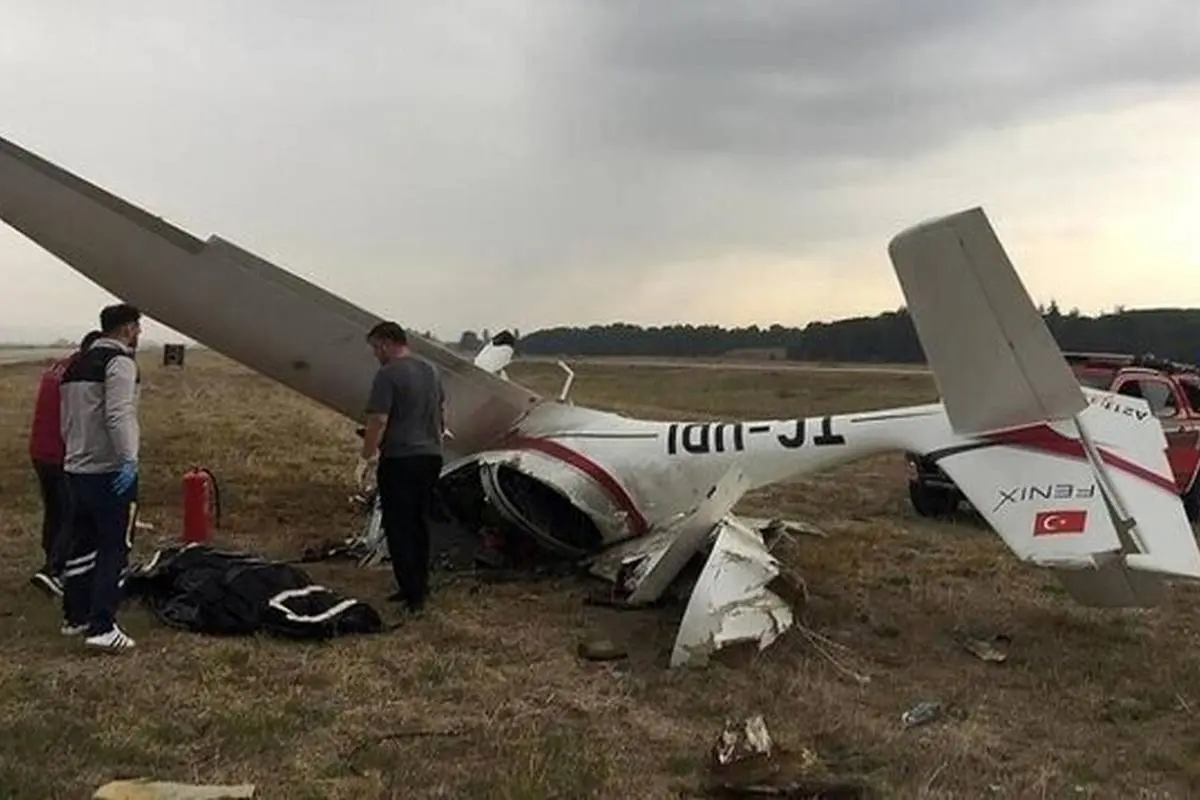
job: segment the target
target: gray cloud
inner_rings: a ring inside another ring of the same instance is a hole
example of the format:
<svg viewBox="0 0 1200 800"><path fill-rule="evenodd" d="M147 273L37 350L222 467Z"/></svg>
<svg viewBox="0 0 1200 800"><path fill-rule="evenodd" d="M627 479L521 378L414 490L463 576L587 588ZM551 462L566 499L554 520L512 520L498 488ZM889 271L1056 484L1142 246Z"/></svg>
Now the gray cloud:
<svg viewBox="0 0 1200 800"><path fill-rule="evenodd" d="M746 4L707 0L637 4L622 0L578 6L579 47L549 78L554 88L555 170L575 176L574 193L554 199L554 228L587 245L580 257L591 264L619 260L698 259L754 247L802 256L823 245L863 234L873 222L831 199L827 193L877 177L893 166L945 148L968 136L1088 107L1104 107L1107 92L1133 87L1168 88L1200 77L1197 12L1187 0L1169 0L1133 5L1113 0L1094 2L971 4L942 0L840 4L760 1Z"/></svg>
<svg viewBox="0 0 1200 800"><path fill-rule="evenodd" d="M750 5L701 0L687 3L605 3L590 6L594 20L583 74L595 90L574 92L605 121L604 134L621 133L623 144L649 148L663 155L735 153L775 170L780 155L798 159L903 157L938 146L973 129L1010 123L1048 110L1054 105L1118 86L1188 82L1200 77L1200 11L1188 0L1161 0L1132 4L1118 0L1016 1L990 4L935 0L825 4L765 0Z"/></svg>

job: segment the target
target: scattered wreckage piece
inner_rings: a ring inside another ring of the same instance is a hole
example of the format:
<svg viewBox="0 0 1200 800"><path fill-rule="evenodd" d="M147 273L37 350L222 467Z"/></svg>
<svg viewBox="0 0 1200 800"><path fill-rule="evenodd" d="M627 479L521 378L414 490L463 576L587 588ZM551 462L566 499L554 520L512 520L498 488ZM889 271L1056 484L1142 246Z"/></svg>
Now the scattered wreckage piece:
<svg viewBox="0 0 1200 800"><path fill-rule="evenodd" d="M745 474L733 468L716 482L698 505L667 528L646 537L613 547L590 560L589 572L612 582L614 605L622 604L627 608L645 607L659 602L671 584L681 579L686 564L707 548L708 554L698 577L694 581L672 651L669 666L705 666L713 653L734 643L754 642L762 651L793 625L794 613L790 603L773 590L782 568L770 551L764 532L773 531L772 545L787 528L782 520L755 520L762 528L757 530L729 512L747 488ZM797 531L807 527L797 522Z"/></svg>
<svg viewBox="0 0 1200 800"><path fill-rule="evenodd" d="M746 718L739 723L728 719L711 750L706 795L720 797L843 798L856 800L871 796L870 788L865 782L832 777L816 753L806 748L793 753L774 744L762 714Z"/></svg>
<svg viewBox="0 0 1200 800"><path fill-rule="evenodd" d="M712 538L715 531L720 538L719 524L727 518L737 501L750 487L750 482L742 469L732 466L713 484L699 503L666 528L665 546L658 547L635 561L624 565L631 567L623 577L623 582L629 591L628 601L632 604L656 601L691 560ZM693 590L693 598L705 580L712 581L717 577L707 566ZM758 544L763 553L769 556L760 537ZM716 551L710 550L709 563L711 563Z"/></svg>
<svg viewBox="0 0 1200 800"><path fill-rule="evenodd" d="M962 722L969 717L969 709L957 699L941 700L927 699L920 701L902 713L900 719L903 729L910 729L938 722Z"/></svg>
<svg viewBox="0 0 1200 800"><path fill-rule="evenodd" d="M739 724L727 719L723 729L713 746L711 755L715 765L722 767L751 758L769 758L772 752L773 741L767 728L763 715L759 714L747 718Z"/></svg>
<svg viewBox="0 0 1200 800"><path fill-rule="evenodd" d="M1011 637L1003 633L986 634L973 631L957 630L951 633L953 640L966 651L983 661L997 664L1007 662L1009 654L1009 648L1012 642Z"/></svg>
<svg viewBox="0 0 1200 800"><path fill-rule="evenodd" d="M793 609L779 595L767 588L779 574L779 564L766 548L760 535L731 516L720 523L716 541L700 576L694 587L678 631L670 662L671 666L704 666L714 652L736 642L756 642L760 651L770 645L794 623Z"/></svg>
<svg viewBox="0 0 1200 800"><path fill-rule="evenodd" d="M769 546L773 546L774 541L782 537L807 536L824 539L829 538L829 534L819 527L807 521L774 517L769 518L749 517L741 517L743 522L759 530L763 535Z"/></svg>
<svg viewBox="0 0 1200 800"><path fill-rule="evenodd" d="M923 700L907 710L901 716L901 721L904 728L916 727L936 721L942 717L944 710L943 706L939 701L929 700Z"/></svg>
<svg viewBox="0 0 1200 800"><path fill-rule="evenodd" d="M287 638L323 639L352 634L379 633L384 627L380 615L371 605L314 582L306 572L292 564L269 560L253 553L227 551L196 543L159 549L146 563L130 569L124 585L127 596L140 598L163 623L171 627L213 635L241 635L264 632Z"/></svg>

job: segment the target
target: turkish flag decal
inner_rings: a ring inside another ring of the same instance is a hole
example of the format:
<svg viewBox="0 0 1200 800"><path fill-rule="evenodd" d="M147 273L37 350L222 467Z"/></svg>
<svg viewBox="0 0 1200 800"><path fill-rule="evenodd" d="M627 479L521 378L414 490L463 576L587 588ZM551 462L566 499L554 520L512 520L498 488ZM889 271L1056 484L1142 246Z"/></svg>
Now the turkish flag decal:
<svg viewBox="0 0 1200 800"><path fill-rule="evenodd" d="M1057 511L1038 512L1035 516L1033 526L1033 536L1039 536L1065 534L1078 534L1084 532L1086 526L1087 510L1065 510Z"/></svg>

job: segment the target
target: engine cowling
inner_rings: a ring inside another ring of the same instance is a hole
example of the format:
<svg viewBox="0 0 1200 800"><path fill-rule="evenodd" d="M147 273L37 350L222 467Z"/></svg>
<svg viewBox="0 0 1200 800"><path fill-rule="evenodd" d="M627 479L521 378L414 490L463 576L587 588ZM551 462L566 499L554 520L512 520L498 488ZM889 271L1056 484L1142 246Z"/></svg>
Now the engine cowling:
<svg viewBox="0 0 1200 800"><path fill-rule="evenodd" d="M441 480L441 493L443 505L459 522L474 529L493 524L497 517L531 537L549 550L571 557L581 557L631 535L631 526L627 515L592 477L550 455L532 450L513 449L488 453L451 467Z"/></svg>

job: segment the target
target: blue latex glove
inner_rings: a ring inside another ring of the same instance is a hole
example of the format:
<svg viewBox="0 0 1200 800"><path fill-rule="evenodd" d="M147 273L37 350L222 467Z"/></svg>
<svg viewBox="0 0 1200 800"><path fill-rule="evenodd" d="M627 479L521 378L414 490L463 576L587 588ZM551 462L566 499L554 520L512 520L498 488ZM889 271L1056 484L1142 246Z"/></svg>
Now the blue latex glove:
<svg viewBox="0 0 1200 800"><path fill-rule="evenodd" d="M127 459L122 461L119 471L113 481L112 486L115 493L119 495L125 494L132 486L138 475L138 466L136 461L131 459Z"/></svg>

